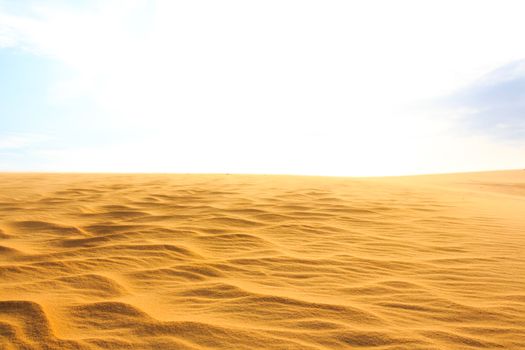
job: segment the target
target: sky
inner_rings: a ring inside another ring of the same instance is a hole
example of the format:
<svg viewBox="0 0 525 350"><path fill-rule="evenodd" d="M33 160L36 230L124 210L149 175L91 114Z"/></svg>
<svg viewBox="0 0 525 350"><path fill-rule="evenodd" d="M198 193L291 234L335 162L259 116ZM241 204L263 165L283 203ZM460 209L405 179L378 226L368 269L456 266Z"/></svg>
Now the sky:
<svg viewBox="0 0 525 350"><path fill-rule="evenodd" d="M419 174L525 168L525 47L523 43L525 2L505 0L377 1L243 0L203 1L142 0L66 1L0 0L0 171L147 172L293 174L359 176Z"/></svg>

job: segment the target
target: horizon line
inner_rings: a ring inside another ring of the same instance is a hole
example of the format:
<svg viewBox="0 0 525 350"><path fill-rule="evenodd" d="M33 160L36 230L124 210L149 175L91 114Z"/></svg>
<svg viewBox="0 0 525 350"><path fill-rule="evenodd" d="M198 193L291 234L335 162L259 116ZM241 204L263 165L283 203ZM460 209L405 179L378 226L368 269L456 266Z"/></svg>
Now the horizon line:
<svg viewBox="0 0 525 350"><path fill-rule="evenodd" d="M428 176L437 175L449 175L472 174L486 173L505 172L525 171L525 168L517 168L513 169L494 169L484 170L462 171L427 173L392 175L329 175L307 174L291 174L269 173L238 173L216 172L204 173L194 172L196 173L188 172L123 172L101 171L31 171L18 171L0 170L0 175L16 174L53 175L67 174L76 175L185 175L208 176L218 175L227 176L268 176L303 177L315 177L338 178L383 178L406 177Z"/></svg>

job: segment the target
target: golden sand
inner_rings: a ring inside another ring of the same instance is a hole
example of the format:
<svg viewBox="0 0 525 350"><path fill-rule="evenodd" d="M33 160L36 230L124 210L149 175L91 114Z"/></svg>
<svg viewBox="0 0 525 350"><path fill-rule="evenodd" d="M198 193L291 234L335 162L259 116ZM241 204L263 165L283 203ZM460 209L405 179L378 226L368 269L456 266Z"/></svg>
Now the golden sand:
<svg viewBox="0 0 525 350"><path fill-rule="evenodd" d="M0 174L0 349L358 349L525 349L525 171L367 179L277 176L193 175Z"/></svg>

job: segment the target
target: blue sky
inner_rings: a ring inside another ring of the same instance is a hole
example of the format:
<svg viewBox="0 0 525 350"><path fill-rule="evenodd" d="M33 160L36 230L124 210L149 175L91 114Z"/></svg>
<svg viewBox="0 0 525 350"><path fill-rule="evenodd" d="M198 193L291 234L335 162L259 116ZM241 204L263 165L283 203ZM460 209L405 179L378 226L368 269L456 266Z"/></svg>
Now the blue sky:
<svg viewBox="0 0 525 350"><path fill-rule="evenodd" d="M107 130L96 118L96 108L87 96L81 96L65 101L58 101L52 96L54 83L66 78L72 74L68 68L53 60L12 48L5 48L0 51L0 75L2 79L0 86L0 93L2 97L2 103L0 107L0 157L3 170L38 170L46 165L46 158L39 155L39 151L46 148L66 149L70 147L77 147L90 146L95 142L101 146L116 134L115 130Z"/></svg>
<svg viewBox="0 0 525 350"><path fill-rule="evenodd" d="M511 141L518 142L525 139L525 60L518 60L502 66L492 71L465 87L454 93L439 100L437 107L453 108L466 108L471 110L465 123L464 127L475 132L487 133L503 141Z"/></svg>
<svg viewBox="0 0 525 350"><path fill-rule="evenodd" d="M521 1L383 1L275 1L257 2L235 1L199 1L188 3L169 1L12 1L0 0L0 171L87 171L272 173L336 175L387 175L522 168L525 158L525 47L518 44L525 29L521 16L525 7Z"/></svg>

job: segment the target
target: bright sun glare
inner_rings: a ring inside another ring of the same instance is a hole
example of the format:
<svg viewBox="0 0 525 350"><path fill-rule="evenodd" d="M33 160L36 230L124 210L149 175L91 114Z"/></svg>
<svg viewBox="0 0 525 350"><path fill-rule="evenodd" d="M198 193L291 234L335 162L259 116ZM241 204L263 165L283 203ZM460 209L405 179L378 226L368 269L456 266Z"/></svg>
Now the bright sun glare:
<svg viewBox="0 0 525 350"><path fill-rule="evenodd" d="M35 58L25 66L0 67L0 73L10 70L14 80L1 82L8 87L39 63L58 65L59 75L43 78L41 91L17 91L28 100L42 101L32 109L14 101L0 109L0 168L4 170L273 173L336 175L388 175L523 167L525 156L525 134L510 138L495 132L496 128L524 128L523 122L505 122L506 114L493 113L490 124L477 128L475 121L483 107L461 103L451 106L441 101L478 87L484 75L525 57L525 46L520 44L525 28L523 1L263 1L105 1L74 4L60 1L25 3L0 1L0 54ZM522 79L524 69L511 79Z"/></svg>

